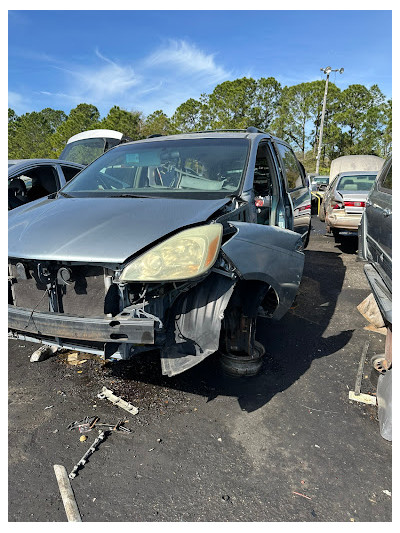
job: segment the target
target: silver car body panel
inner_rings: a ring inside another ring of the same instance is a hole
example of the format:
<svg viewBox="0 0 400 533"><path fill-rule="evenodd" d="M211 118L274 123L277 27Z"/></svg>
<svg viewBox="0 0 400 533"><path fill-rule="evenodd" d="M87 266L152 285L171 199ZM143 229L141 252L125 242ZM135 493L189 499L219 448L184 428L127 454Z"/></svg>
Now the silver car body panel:
<svg viewBox="0 0 400 533"><path fill-rule="evenodd" d="M185 200L165 198L61 198L43 199L11 211L9 217L9 257L29 259L121 264L137 252L174 232L187 226L205 221L220 208L231 201L227 198L214 200Z"/></svg>
<svg viewBox="0 0 400 533"><path fill-rule="evenodd" d="M230 223L239 231L221 248L238 270L239 277L246 280L256 280L264 282L274 289L278 297L278 304L271 318L280 319L289 309L297 293L301 279L304 265L304 254L302 250L302 241L298 233L272 226L267 226L237 222Z"/></svg>

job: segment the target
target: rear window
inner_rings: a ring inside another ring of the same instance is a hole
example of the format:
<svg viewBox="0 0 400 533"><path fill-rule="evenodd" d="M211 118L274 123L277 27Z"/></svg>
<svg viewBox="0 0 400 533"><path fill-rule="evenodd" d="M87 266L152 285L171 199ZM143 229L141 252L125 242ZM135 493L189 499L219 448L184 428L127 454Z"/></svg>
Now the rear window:
<svg viewBox="0 0 400 533"><path fill-rule="evenodd" d="M350 192L353 191L369 191L372 187L376 179L376 174L372 174L370 175L351 175L347 176L345 175L340 178L337 185L337 190Z"/></svg>

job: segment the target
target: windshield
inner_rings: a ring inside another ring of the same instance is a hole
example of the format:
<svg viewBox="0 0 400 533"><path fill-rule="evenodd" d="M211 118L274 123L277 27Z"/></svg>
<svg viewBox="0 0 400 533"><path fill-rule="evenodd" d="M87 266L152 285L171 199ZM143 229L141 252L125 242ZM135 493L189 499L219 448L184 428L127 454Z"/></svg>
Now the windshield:
<svg viewBox="0 0 400 533"><path fill-rule="evenodd" d="M237 139L202 138L202 139L168 140L121 145L106 153L84 170L66 186L61 190L62 194L69 196L158 196L196 198L223 198L238 191L244 171L248 153L249 141L243 138Z"/></svg>
<svg viewBox="0 0 400 533"><path fill-rule="evenodd" d="M89 164L105 152L105 138L91 138L80 140L67 144L59 157L59 159L73 162L85 165Z"/></svg>
<svg viewBox="0 0 400 533"><path fill-rule="evenodd" d="M346 192L357 191L369 191L372 187L375 181L377 173L369 175L356 175L342 176L339 180L337 186L337 190Z"/></svg>
<svg viewBox="0 0 400 533"><path fill-rule="evenodd" d="M329 176L325 177L319 177L313 178L313 181L318 184L327 184L329 181Z"/></svg>

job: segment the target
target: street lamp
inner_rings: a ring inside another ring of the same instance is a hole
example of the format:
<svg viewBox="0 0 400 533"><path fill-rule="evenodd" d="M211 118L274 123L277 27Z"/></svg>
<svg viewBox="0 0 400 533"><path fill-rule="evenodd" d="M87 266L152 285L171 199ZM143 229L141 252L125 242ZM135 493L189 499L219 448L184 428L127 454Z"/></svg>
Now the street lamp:
<svg viewBox="0 0 400 533"><path fill-rule="evenodd" d="M321 151L322 145L323 131L327 97L329 80L329 76L331 72L339 72L341 75L344 71L344 68L337 69L333 69L329 66L324 69L319 69L325 73L327 77L326 80L322 112L320 129L319 140L317 155L316 172L317 176L319 174L319 170Z"/></svg>

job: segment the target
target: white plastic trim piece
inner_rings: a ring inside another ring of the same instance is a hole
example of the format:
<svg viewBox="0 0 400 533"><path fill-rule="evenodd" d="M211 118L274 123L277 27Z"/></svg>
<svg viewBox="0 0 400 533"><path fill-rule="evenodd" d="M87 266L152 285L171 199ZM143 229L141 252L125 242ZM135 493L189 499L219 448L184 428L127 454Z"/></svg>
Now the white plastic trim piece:
<svg viewBox="0 0 400 533"><path fill-rule="evenodd" d="M116 405L124 409L134 415L138 414L138 408L129 403L117 396L110 390L103 386L102 392L97 395L98 398L103 399L107 399Z"/></svg>

